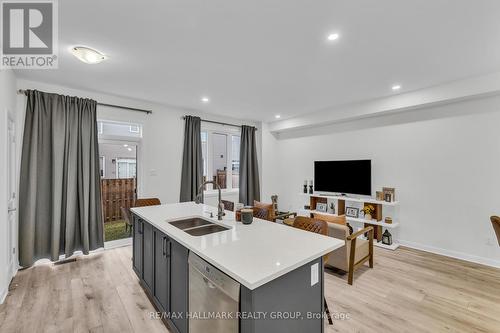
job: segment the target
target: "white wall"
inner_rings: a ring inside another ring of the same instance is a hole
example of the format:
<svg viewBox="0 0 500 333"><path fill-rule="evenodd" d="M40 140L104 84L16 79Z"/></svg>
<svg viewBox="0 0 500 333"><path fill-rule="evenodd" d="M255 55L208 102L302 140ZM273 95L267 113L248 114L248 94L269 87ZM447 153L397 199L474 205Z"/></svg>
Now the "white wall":
<svg viewBox="0 0 500 333"><path fill-rule="evenodd" d="M15 77L12 71L8 70L0 70L0 159L1 163L0 170L0 212L1 216L0 221L0 303L2 303L7 293L12 273L8 264L9 262L10 249L8 249L8 238L10 235L10 229L8 225L7 200L8 196L7 189L7 111L15 112L16 106L16 100L15 96L16 88L16 84Z"/></svg>
<svg viewBox="0 0 500 333"><path fill-rule="evenodd" d="M143 138L138 149L138 194L143 197L159 197L162 203L171 203L179 201L181 170L184 133L184 122L182 118L185 114L199 115L203 118L219 121L257 126L254 122L236 119L223 118L208 114L204 114L191 110L185 110L178 108L103 94L25 80L18 80L18 89L36 89L44 91L92 98L100 102L150 109L154 112L149 115L142 113L113 108L98 106L98 117L103 120L128 121L139 123L143 125ZM21 124L24 119L26 97L19 95L18 100L18 116ZM232 200L238 196L233 193L229 193L223 197Z"/></svg>
<svg viewBox="0 0 500 333"><path fill-rule="evenodd" d="M500 267L500 251L489 220L490 215L500 214L500 137L498 128L500 123L500 96L479 99L411 111L405 113L342 123L327 127L320 127L283 134L278 138L268 133L263 135L264 173L264 193L268 194L273 190L279 194L281 208L295 210L305 203L298 194L302 189L303 179L313 179L313 160L372 159L373 192L384 186L395 187L397 197L401 204L400 211L401 226L399 235L404 244L423 249Z"/></svg>

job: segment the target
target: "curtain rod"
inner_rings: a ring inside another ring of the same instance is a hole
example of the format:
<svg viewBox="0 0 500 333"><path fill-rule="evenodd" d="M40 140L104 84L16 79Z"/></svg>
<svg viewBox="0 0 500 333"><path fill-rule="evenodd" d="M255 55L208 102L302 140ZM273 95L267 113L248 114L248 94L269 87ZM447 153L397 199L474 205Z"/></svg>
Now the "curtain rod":
<svg viewBox="0 0 500 333"><path fill-rule="evenodd" d="M132 111L143 112L148 114L152 114L152 110L143 109L125 106L117 105L113 104L103 103L97 102L97 105L110 107L124 109ZM19 94L21 94L26 95L27 90L21 89L20 89L16 92Z"/></svg>
<svg viewBox="0 0 500 333"><path fill-rule="evenodd" d="M203 119L200 120L203 122L204 122L216 124L227 126L236 127L240 128L241 126L242 125L238 125L229 123L215 121ZM185 119L186 117L187 116L183 116L182 119ZM256 131L259 130L255 127L254 127Z"/></svg>

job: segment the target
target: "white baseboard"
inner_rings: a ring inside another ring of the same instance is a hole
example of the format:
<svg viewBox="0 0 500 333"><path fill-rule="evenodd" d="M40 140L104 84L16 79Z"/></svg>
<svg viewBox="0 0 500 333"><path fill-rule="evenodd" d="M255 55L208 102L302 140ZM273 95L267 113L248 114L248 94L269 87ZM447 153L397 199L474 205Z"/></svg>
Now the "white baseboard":
<svg viewBox="0 0 500 333"><path fill-rule="evenodd" d="M89 251L89 254L99 253L100 252L111 249L121 247L128 246L132 245L132 238L126 238L122 239L119 239L114 241L104 242L104 248L99 248L95 250ZM60 261L64 260L69 259L83 255L83 252L80 250L76 250L71 256L66 258L65 254L60 255L59 260ZM48 259L40 259L33 264L35 265L39 265L43 264L52 263L51 259L46 258Z"/></svg>
<svg viewBox="0 0 500 333"><path fill-rule="evenodd" d="M431 246L413 242L401 240L399 240L400 245L419 250L436 254L463 260L497 268L500 268L500 261L498 260L491 259L472 255L456 251L448 250Z"/></svg>
<svg viewBox="0 0 500 333"><path fill-rule="evenodd" d="M5 290L1 292L0 297L0 304L3 304L5 300L8 293L8 288L6 289Z"/></svg>
<svg viewBox="0 0 500 333"><path fill-rule="evenodd" d="M8 281L7 285L4 290L0 292L0 304L3 304L8 294L10 284L12 280L17 273L18 269L17 265L13 264L11 265L9 265L8 272L7 271L8 277Z"/></svg>

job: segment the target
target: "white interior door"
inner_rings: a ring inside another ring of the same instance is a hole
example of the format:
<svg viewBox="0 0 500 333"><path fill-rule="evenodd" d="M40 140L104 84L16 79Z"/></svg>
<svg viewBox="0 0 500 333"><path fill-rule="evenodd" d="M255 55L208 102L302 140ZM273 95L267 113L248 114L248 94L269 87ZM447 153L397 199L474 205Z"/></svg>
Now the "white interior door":
<svg viewBox="0 0 500 333"><path fill-rule="evenodd" d="M15 123L12 117L8 116L8 149L7 154L8 162L7 160L8 191L7 202L8 212L8 241L9 261L8 265L9 269L9 277L12 277L16 269L17 255L16 250L17 230L16 226L17 214L17 187L16 183L17 179L17 170L16 165L17 161L16 156L16 142Z"/></svg>

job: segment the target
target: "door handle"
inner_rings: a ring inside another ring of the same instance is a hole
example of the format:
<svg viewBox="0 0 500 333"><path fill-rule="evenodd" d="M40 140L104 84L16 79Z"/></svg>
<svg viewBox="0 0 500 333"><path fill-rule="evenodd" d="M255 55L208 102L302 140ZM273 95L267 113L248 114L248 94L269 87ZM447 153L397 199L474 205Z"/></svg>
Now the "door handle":
<svg viewBox="0 0 500 333"><path fill-rule="evenodd" d="M170 240L166 237L164 237L165 241L166 248L165 252L165 256L166 258L170 258L171 254L170 248L171 244Z"/></svg>
<svg viewBox="0 0 500 333"><path fill-rule="evenodd" d="M166 256L165 247L166 243L165 245L166 237L163 237L162 240L162 253L164 257Z"/></svg>
<svg viewBox="0 0 500 333"><path fill-rule="evenodd" d="M16 208L9 208L8 211L8 213L13 212L17 210Z"/></svg>
<svg viewBox="0 0 500 333"><path fill-rule="evenodd" d="M203 280L208 287L212 289L215 289L216 287L212 282L205 277L203 277Z"/></svg>

